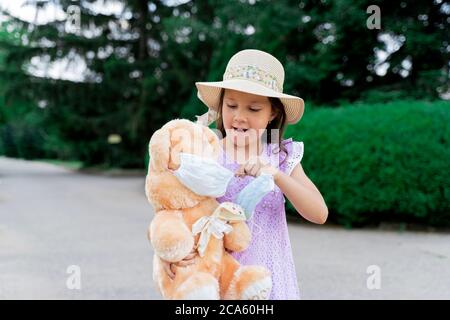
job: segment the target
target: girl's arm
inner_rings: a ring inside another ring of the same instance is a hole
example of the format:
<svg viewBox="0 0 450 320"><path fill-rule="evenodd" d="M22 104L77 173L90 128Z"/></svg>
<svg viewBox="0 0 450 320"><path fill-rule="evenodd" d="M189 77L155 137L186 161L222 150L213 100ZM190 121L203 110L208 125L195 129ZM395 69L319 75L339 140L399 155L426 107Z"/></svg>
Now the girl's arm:
<svg viewBox="0 0 450 320"><path fill-rule="evenodd" d="M326 222L328 215L328 209L324 200L320 192L310 179L306 175L300 163L293 169L293 170L290 176L279 170L272 167L275 182L297 211L301 216L310 221L317 224L323 224Z"/></svg>

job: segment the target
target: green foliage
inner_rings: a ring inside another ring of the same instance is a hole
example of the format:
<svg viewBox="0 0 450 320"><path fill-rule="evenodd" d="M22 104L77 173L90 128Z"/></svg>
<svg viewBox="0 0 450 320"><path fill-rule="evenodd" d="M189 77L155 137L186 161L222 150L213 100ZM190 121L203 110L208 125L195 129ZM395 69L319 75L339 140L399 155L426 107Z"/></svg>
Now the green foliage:
<svg viewBox="0 0 450 320"><path fill-rule="evenodd" d="M370 102L386 102L407 97L433 100L450 89L448 62L448 34L449 14L444 1L419 1L343 0L328 1L318 0L261 0L257 1L221 0L190 1L172 7L165 1L123 0L124 9L121 14L104 14L91 9L92 0L72 0L28 2L33 6L45 7L51 2L66 12L70 4L80 7L81 30L77 33L65 32L65 21L50 21L44 24L36 25L8 15L8 20L0 25L0 130L4 137L0 152L29 158L46 155L83 162L85 166L143 167L149 139L152 133L173 118L193 119L207 110L197 97L195 81L220 81L229 58L239 50L253 48L267 51L279 59L286 68L285 92L303 97L308 104L333 105L363 100ZM85 62L87 69L81 82L37 76L26 71L33 57L45 57L52 61L77 58ZM385 76L376 74L377 59L374 50L387 49L378 36L387 34L397 41L398 48L385 59L390 65ZM366 10L369 5L378 5L381 10L381 30L371 30L366 27L368 15ZM120 144L108 144L108 137L112 134L121 136ZM405 77L405 64L408 60L412 66ZM25 147L30 142L38 145Z"/></svg>
<svg viewBox="0 0 450 320"><path fill-rule="evenodd" d="M399 90L395 90L391 88L386 88L386 90L376 89L368 90L361 94L361 101L362 101L368 104L379 103L386 103L390 102L404 99L408 99L408 95L405 91Z"/></svg>
<svg viewBox="0 0 450 320"><path fill-rule="evenodd" d="M43 156L42 149L37 147L43 143L43 136L39 131L23 122L13 122L3 125L0 129L0 150L1 154L10 157L33 159Z"/></svg>
<svg viewBox="0 0 450 320"><path fill-rule="evenodd" d="M324 108L305 113L304 117L298 125L289 127L285 135L299 141L304 141L305 149L302 165L306 173L322 193L329 208L329 220L348 226L355 226L383 221L403 221L423 223L434 226L450 226L450 125L450 102L426 102L405 100L391 103L370 105L364 104L351 105L338 108ZM289 209L291 214L296 214L291 205Z"/></svg>
<svg viewBox="0 0 450 320"><path fill-rule="evenodd" d="M180 65L187 65L186 61L182 61L172 47L162 39L166 34L163 29L163 21L172 16L172 9L160 3L150 11L147 3L142 1L126 1L123 16L101 14L90 9L90 1L76 2L81 11L81 32L94 26L102 31L88 37L81 33L65 33L64 21L53 21L40 25L34 25L11 16L1 30L8 28L19 34L26 30L34 30L17 41L6 37L0 38L0 52L4 53L0 60L5 61L0 77L0 88L3 92L4 108L10 110L3 123L18 122L24 113L14 107L19 102L39 119L39 132L49 133L42 135L51 149L60 142L64 144L64 154L89 166L103 165L114 167L142 167L147 143L153 131L180 112L180 106L192 92L192 84L183 75ZM82 82L36 76L26 70L30 60L39 56L47 56L50 60L79 58L83 60L88 68ZM19 126L4 128L9 133L14 131L15 141L22 141ZM117 144L108 143L109 135L119 135L122 140ZM74 5L73 1L61 1L57 3L66 12L69 5ZM26 157L37 157L35 151ZM41 110L36 107L41 104L45 107ZM178 88L177 94L173 94L174 88ZM37 144L36 148L40 149L43 144Z"/></svg>

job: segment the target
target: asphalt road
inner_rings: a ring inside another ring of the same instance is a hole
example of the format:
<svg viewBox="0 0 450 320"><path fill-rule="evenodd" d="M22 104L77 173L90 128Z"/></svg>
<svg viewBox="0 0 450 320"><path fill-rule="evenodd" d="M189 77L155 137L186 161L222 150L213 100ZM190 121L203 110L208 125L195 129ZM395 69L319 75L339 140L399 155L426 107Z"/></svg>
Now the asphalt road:
<svg viewBox="0 0 450 320"><path fill-rule="evenodd" d="M146 230L153 214L144 194L144 177L99 175L74 172L51 164L4 158L0 157L0 299L160 299L151 280L152 268L152 250L146 238ZM450 299L450 234L444 233L383 231L377 230L346 230L339 227L289 223L289 229L302 299Z"/></svg>

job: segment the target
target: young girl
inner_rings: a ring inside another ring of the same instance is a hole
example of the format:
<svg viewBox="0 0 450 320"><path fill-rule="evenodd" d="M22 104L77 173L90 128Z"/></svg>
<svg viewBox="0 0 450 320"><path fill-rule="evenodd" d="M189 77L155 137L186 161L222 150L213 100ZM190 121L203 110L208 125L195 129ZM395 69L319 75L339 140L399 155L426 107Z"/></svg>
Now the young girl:
<svg viewBox="0 0 450 320"><path fill-rule="evenodd" d="M209 108L209 112L202 117L206 124L216 121L217 129L221 132L223 151L219 159L221 164L236 174L229 184L225 195L217 199L218 202L233 201L238 193L249 183L263 172L273 175L275 186L274 190L264 197L256 207L252 216L248 221L252 236L251 244L245 251L231 254L243 265L265 265L272 273L272 288L270 299L300 299L299 290L288 232L284 205L286 196L300 215L313 223L322 224L327 220L328 209L320 192L306 175L300 163L303 156L303 143L290 139L282 140L283 132L286 124L294 124L300 120L304 109L304 104L301 98L282 93L284 70L282 64L273 56L265 52L257 50L243 50L234 55L229 61L222 82L197 82L198 96ZM192 263L197 254L194 252L175 266L184 266ZM176 268L168 263L166 270L173 278Z"/></svg>

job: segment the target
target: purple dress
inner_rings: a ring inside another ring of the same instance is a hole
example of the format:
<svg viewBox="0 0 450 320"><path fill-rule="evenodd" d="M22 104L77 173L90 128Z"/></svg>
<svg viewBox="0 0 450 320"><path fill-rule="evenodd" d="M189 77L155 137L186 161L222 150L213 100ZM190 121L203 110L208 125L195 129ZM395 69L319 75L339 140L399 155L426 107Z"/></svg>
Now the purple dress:
<svg viewBox="0 0 450 320"><path fill-rule="evenodd" d="M252 239L250 245L245 251L231 254L243 265L262 265L268 268L272 274L272 288L270 300L279 300L300 299L298 284L288 231L285 210L285 197L276 184L274 190L265 196L257 206L252 216L247 222L252 234ZM276 144L265 145L261 156L273 166L290 175L294 167L301 161L303 154L303 142L293 142L291 138L282 141L288 153L287 158L284 152L280 152ZM217 198L218 202L233 201L237 195L254 177L246 176L242 177L233 177L224 196ZM218 161L222 166L234 172L238 169L239 164L228 158L223 149Z"/></svg>

